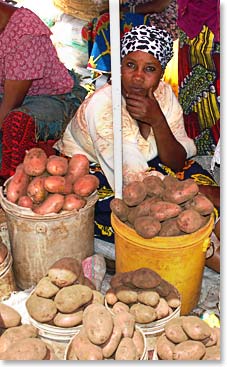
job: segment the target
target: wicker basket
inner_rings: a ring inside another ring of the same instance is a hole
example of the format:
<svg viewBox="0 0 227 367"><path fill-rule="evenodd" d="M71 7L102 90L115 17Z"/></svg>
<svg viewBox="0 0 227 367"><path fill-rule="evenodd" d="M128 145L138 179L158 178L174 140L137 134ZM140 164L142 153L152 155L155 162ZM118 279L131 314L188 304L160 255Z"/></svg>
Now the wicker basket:
<svg viewBox="0 0 227 367"><path fill-rule="evenodd" d="M82 0L84 1L78 0L54 0L54 5L62 11L67 14L80 19L88 21L92 20L92 18L99 16L101 12L108 11L109 5L109 1L107 0Z"/></svg>

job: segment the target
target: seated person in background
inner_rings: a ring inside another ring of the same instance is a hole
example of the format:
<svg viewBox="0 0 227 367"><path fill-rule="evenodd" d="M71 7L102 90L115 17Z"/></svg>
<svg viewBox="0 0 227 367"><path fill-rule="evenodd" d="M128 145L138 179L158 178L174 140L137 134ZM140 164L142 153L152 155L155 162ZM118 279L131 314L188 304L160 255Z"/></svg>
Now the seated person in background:
<svg viewBox="0 0 227 367"><path fill-rule="evenodd" d="M135 180L140 180L156 171L164 175L170 174L182 180L191 177L199 184L216 185L210 174L206 171L196 162L189 158L196 155L196 148L193 140L187 136L184 126L182 109L170 85L161 80L167 64L171 60L173 53L173 40L167 31L151 26L141 25L126 33L122 39L121 46L122 110L123 159L123 185ZM99 199L95 207L95 237L110 242L114 242L114 234L110 218L110 203L114 196L114 167L113 144L112 88L111 83L107 83L103 87L99 88L84 101L73 118L68 125L62 138L54 146L61 154L70 157L74 154L85 154L91 163L91 173L95 174L100 180L100 186L98 191Z"/></svg>
<svg viewBox="0 0 227 367"><path fill-rule="evenodd" d="M59 59L55 48L50 39L51 32L38 16L28 9L15 7L0 0L0 132L2 143L2 158L0 176L3 180L14 174L17 165L23 161L25 151L39 144L49 155L54 153L52 146L61 135L65 127L88 92L79 84L80 80L76 74L69 72Z"/></svg>

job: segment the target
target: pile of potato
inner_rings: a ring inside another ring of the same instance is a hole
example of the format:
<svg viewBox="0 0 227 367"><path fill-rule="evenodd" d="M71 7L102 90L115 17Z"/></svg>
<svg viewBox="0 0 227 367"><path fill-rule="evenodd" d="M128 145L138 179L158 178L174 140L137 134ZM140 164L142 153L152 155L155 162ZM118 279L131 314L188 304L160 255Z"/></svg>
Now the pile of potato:
<svg viewBox="0 0 227 367"><path fill-rule="evenodd" d="M215 327L213 328L208 325L205 321L196 316L181 316L171 320L165 325L164 332L157 340L156 347L158 358L162 360L220 360L220 328Z"/></svg>
<svg viewBox="0 0 227 367"><path fill-rule="evenodd" d="M55 360L57 359L50 345L46 343L42 340L38 339L38 329L31 325L27 324L21 325L21 316L15 309L10 306L4 304L0 304L0 325L2 332L0 338L0 359L3 360Z"/></svg>
<svg viewBox="0 0 227 367"><path fill-rule="evenodd" d="M135 317L135 321L136 323L145 325L155 321L160 320L170 315L175 309L181 305L181 302L179 293L175 287L163 279L159 274L152 270L147 268L140 268L136 270L122 273L117 273L111 278L110 285L111 287L106 291L105 299L112 313L117 314L121 312L128 312Z"/></svg>
<svg viewBox="0 0 227 367"><path fill-rule="evenodd" d="M11 202L23 207L30 208L35 214L43 215L53 213L58 213L62 210L70 211L75 209L78 210L84 207L87 202L87 198L99 187L99 181L97 177L89 173L89 162L86 156L81 154L74 154L70 160L64 157L54 155L47 157L46 153L40 148L31 148L26 154L23 163L19 164L14 175L10 180L6 189L6 198Z"/></svg>
<svg viewBox="0 0 227 367"><path fill-rule="evenodd" d="M114 198L111 202L110 206L112 211L118 218L136 231L142 237L148 239L157 236L165 237L168 236L178 236L188 234L195 232L209 221L210 215L214 209L213 203L204 195L199 192L199 187L194 180L188 179L181 181L172 176L165 176L163 180L157 176L148 176L142 182L138 181L134 181L130 183L123 188L123 194L122 199Z"/></svg>
<svg viewBox="0 0 227 367"><path fill-rule="evenodd" d="M32 293L26 301L26 307L31 318L41 323L45 323L54 326L65 328L75 327L81 324L84 310L87 305L91 303L99 303L104 304L104 296L98 291L90 280L84 276L82 265L75 258L65 257L55 262L49 269L46 276L40 280Z"/></svg>
<svg viewBox="0 0 227 367"><path fill-rule="evenodd" d="M145 339L142 332L135 326L135 319L133 315L126 311L123 311L113 316L102 304L92 304L87 306L83 315L83 326L79 333L74 336L69 345L66 357L67 360L101 360L105 359L122 360L139 360L144 358L144 353L146 348L145 343Z"/></svg>

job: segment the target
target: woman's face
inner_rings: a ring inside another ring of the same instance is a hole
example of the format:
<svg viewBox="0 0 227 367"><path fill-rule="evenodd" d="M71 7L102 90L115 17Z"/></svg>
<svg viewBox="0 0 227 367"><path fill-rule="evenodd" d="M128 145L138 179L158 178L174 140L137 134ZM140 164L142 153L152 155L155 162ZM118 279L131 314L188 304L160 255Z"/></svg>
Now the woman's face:
<svg viewBox="0 0 227 367"><path fill-rule="evenodd" d="M152 91L157 89L159 82L163 75L163 71L160 62L152 55L148 53L140 51L136 51L128 54L123 58L122 63L121 69L122 81L122 92L124 96L132 94L138 94L143 96L147 96L149 90L152 86Z"/></svg>

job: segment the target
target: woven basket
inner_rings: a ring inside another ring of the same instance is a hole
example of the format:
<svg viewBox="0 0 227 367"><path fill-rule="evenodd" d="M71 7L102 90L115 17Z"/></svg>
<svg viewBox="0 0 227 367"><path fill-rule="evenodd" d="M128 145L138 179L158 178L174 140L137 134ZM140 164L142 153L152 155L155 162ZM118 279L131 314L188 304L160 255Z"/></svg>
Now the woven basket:
<svg viewBox="0 0 227 367"><path fill-rule="evenodd" d="M92 20L92 18L99 16L101 12L106 11L104 10L108 11L109 5L109 1L107 0L82 0L84 1L78 0L54 0L54 5L62 11L67 14L80 19L88 21Z"/></svg>

